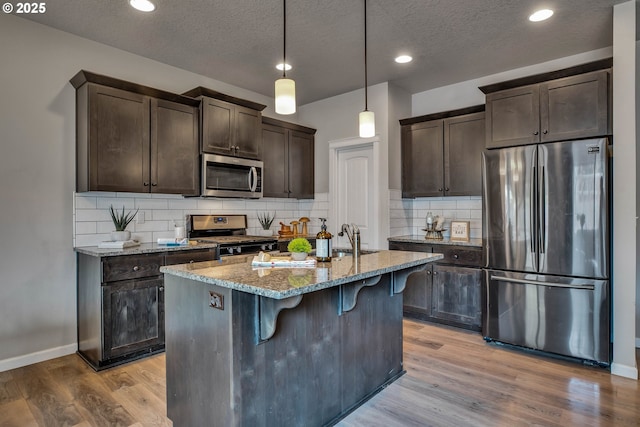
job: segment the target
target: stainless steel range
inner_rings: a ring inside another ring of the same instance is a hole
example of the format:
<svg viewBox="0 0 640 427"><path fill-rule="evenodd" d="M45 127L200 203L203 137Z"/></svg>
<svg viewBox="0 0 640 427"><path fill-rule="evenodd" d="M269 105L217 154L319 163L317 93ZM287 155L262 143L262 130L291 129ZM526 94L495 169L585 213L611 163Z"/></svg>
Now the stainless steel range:
<svg viewBox="0 0 640 427"><path fill-rule="evenodd" d="M277 249L277 240L275 237L253 236L246 234L247 223L247 219L246 215L187 215L187 237L191 240L195 240L200 242L217 243L220 257L233 255L250 254L257 253L261 251L269 251Z"/></svg>

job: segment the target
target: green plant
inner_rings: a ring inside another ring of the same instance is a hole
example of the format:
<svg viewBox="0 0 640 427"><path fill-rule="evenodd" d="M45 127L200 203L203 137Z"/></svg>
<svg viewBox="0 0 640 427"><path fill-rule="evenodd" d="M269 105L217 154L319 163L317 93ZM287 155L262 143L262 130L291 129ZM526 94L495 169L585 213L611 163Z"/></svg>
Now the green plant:
<svg viewBox="0 0 640 427"><path fill-rule="evenodd" d="M121 213L114 209L112 204L109 209L111 217L115 227L116 231L124 231L128 225L134 218L138 212L139 209L132 213L130 211L125 214L124 205Z"/></svg>
<svg viewBox="0 0 640 427"><path fill-rule="evenodd" d="M270 213L266 212L261 214L259 213L257 214L258 220L264 230L269 230L275 218L275 211L272 216Z"/></svg>
<svg viewBox="0 0 640 427"><path fill-rule="evenodd" d="M289 242L287 248L289 252L299 252L308 253L312 251L312 247L309 241L305 238L295 238Z"/></svg>

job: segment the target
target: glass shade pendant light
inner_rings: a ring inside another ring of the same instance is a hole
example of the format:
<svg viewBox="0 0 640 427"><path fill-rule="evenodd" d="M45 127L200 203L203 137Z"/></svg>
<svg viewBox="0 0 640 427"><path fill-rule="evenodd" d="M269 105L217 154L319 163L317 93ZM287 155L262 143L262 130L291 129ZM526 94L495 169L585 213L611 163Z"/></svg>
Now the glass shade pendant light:
<svg viewBox="0 0 640 427"><path fill-rule="evenodd" d="M371 137L375 136L375 117L373 112L368 110L368 95L367 88L368 84L367 75L367 0L364 0L364 37L365 41L364 46L365 72L365 81L364 85L365 97L365 110L359 113L359 136L363 138Z"/></svg>
<svg viewBox="0 0 640 427"><path fill-rule="evenodd" d="M286 66L283 66L283 76L275 82L275 110L277 114L288 115L296 112L295 87L295 81L286 77ZM283 0L284 8L284 23L283 64L287 64L286 61L286 0Z"/></svg>

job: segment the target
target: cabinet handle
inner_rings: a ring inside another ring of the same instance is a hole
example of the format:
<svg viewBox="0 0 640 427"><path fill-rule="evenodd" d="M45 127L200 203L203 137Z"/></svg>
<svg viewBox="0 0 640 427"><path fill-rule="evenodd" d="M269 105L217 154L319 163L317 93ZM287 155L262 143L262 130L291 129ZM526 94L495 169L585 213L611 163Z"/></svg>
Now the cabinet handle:
<svg viewBox="0 0 640 427"><path fill-rule="evenodd" d="M143 182L144 187L145 186L149 186L149 183L147 182Z"/></svg>
<svg viewBox="0 0 640 427"><path fill-rule="evenodd" d="M157 289L161 292L164 291L164 287L162 286Z"/></svg>
<svg viewBox="0 0 640 427"><path fill-rule="evenodd" d="M453 257L454 259L458 259L459 258L458 254L454 254Z"/></svg>
<svg viewBox="0 0 640 427"><path fill-rule="evenodd" d="M190 260L189 263L191 263L191 264L195 262L194 260Z"/></svg>
<svg viewBox="0 0 640 427"><path fill-rule="evenodd" d="M137 271L135 272L139 271L140 267L139 269L139 266L134 266L133 269L133 271Z"/></svg>
<svg viewBox="0 0 640 427"><path fill-rule="evenodd" d="M438 188L438 192L442 192L443 190L443 188Z"/></svg>
<svg viewBox="0 0 640 427"><path fill-rule="evenodd" d="M540 133L538 131L534 131L533 134L533 135L537 135Z"/></svg>
<svg viewBox="0 0 640 427"><path fill-rule="evenodd" d="M445 191L449 191L449 188L447 187L446 186Z"/></svg>
<svg viewBox="0 0 640 427"><path fill-rule="evenodd" d="M427 275L431 275L433 273L431 271L427 271Z"/></svg>
<svg viewBox="0 0 640 427"><path fill-rule="evenodd" d="M159 184L156 183L152 183L152 186L156 186Z"/></svg>
<svg viewBox="0 0 640 427"><path fill-rule="evenodd" d="M438 274L435 270L433 273L434 276Z"/></svg>
<svg viewBox="0 0 640 427"><path fill-rule="evenodd" d="M543 133L544 134L548 134L548 130L544 130Z"/></svg>

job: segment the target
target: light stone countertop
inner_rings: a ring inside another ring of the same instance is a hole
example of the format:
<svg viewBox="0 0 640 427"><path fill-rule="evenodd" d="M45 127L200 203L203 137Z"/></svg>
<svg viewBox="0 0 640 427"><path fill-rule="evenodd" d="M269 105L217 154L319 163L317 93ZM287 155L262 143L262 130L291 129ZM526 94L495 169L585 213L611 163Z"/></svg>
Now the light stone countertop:
<svg viewBox="0 0 640 427"><path fill-rule="evenodd" d="M387 239L389 242L408 243L416 243L432 245L451 245L462 246L483 247L482 239L470 239L470 242L451 241L448 239L440 240L426 239L424 235L406 235L404 236L398 236L390 237Z"/></svg>
<svg viewBox="0 0 640 427"><path fill-rule="evenodd" d="M199 243L195 245L175 246L159 245L155 243L144 243L137 246L122 249L106 248L99 248L98 246L80 247L73 248L76 252L97 257L103 257L127 255L132 255L152 253L195 250L216 248L218 245L215 243Z"/></svg>
<svg viewBox="0 0 640 427"><path fill-rule="evenodd" d="M442 254L382 250L375 253L361 255L356 266L351 255L332 259L331 263L318 263L312 268L251 267L252 255L241 257L229 257L221 260L160 267L160 271L166 274L211 284L235 290L276 299L281 299L312 292L387 273L421 265L442 259Z"/></svg>

